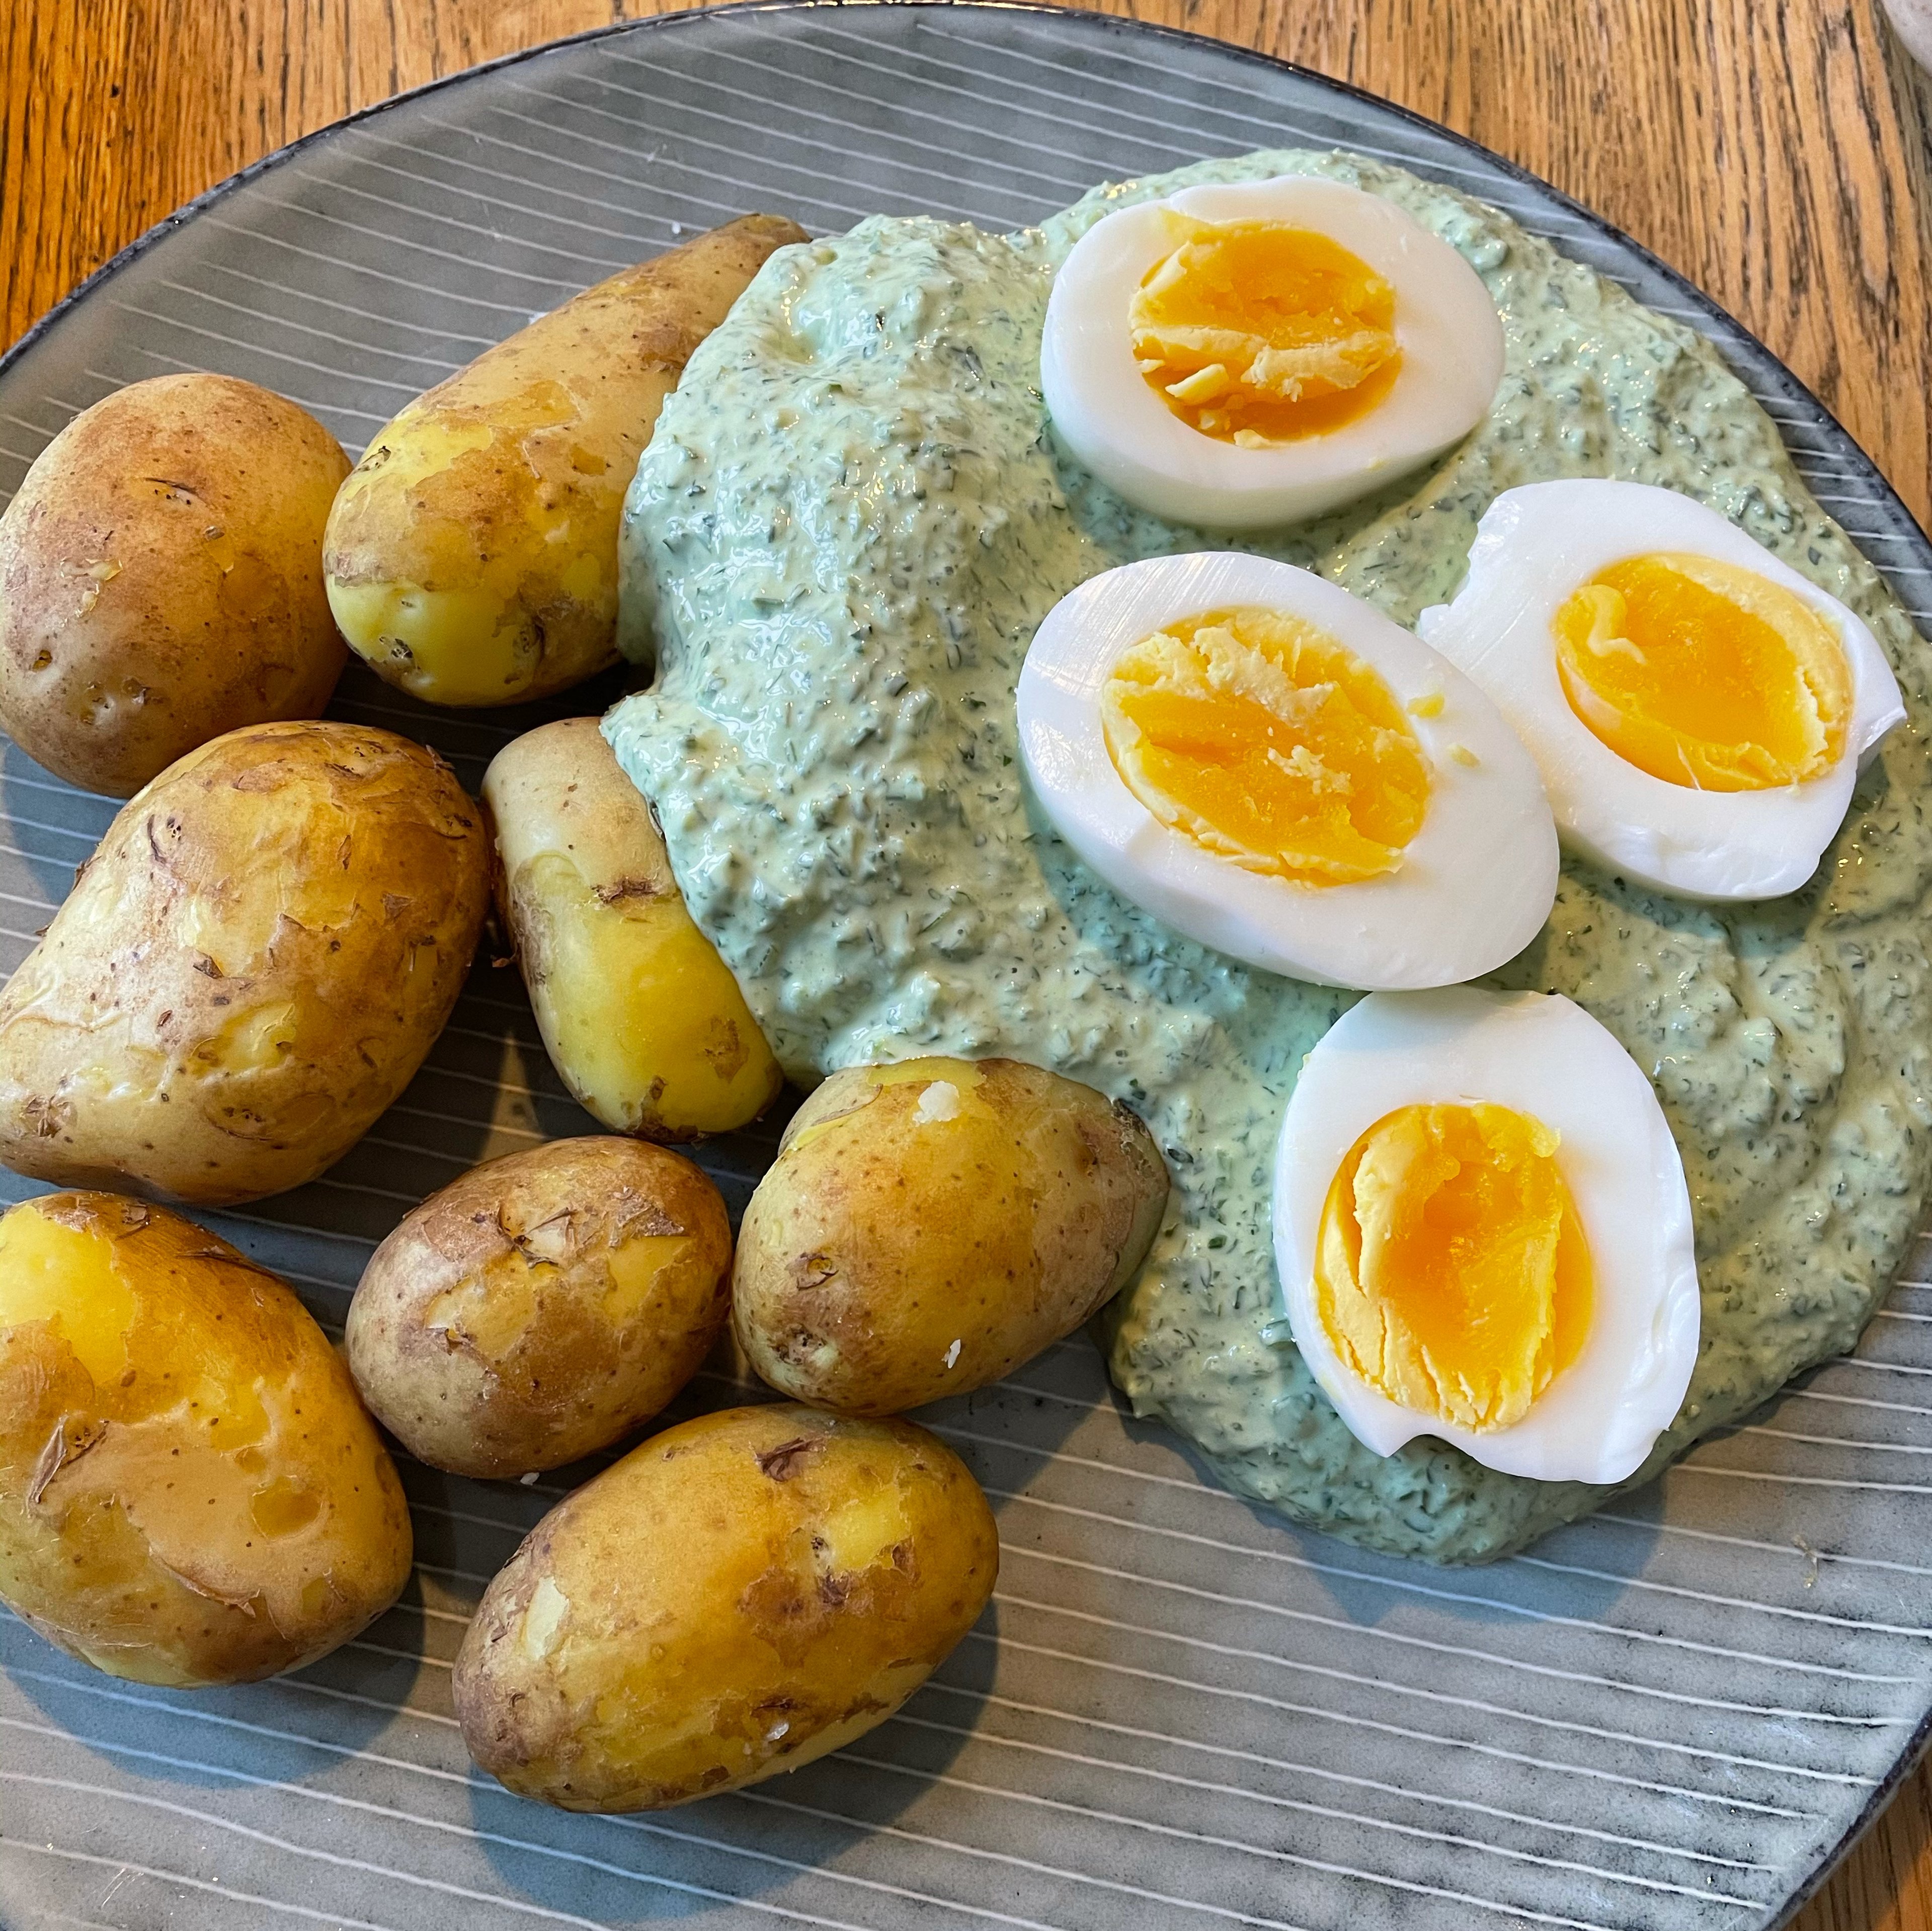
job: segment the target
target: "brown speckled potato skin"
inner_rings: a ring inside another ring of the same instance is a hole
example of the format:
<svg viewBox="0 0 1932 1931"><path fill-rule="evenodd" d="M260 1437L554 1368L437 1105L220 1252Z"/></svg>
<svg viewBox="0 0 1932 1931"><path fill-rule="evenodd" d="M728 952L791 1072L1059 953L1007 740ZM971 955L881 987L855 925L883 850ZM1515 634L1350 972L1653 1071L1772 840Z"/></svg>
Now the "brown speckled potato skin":
<svg viewBox="0 0 1932 1931"><path fill-rule="evenodd" d="M317 716L326 704L348 655L328 605L321 565L322 532L334 493L350 465L332 436L305 411L272 392L226 375L187 373L144 379L109 395L73 420L42 453L0 519L0 724L37 762L85 789L126 797L196 745L255 721Z"/></svg>
<svg viewBox="0 0 1932 1931"><path fill-rule="evenodd" d="M352 1373L372 1411L416 1458L434 1467L476 1477L502 1477L556 1468L608 1446L655 1416L691 1378L728 1321L730 1239L727 1209L715 1185L686 1159L652 1144L610 1136L556 1141L475 1168L411 1212L372 1255L350 1307L345 1339Z"/></svg>
<svg viewBox="0 0 1932 1931"><path fill-rule="evenodd" d="M658 1141L686 1140L744 1126L770 1105L783 1087L783 1075L730 973L689 916L650 806L617 763L595 717L556 720L517 738L499 751L484 774L479 799L493 829L497 919L517 959L548 1053L570 1093L602 1126Z"/></svg>
<svg viewBox="0 0 1932 1931"><path fill-rule="evenodd" d="M56 1273L63 1306L58 1320L12 1318L0 1283L0 1597L50 1641L108 1673L142 1682L184 1687L252 1681L309 1663L350 1638L395 1600L411 1569L411 1520L396 1472L334 1348L291 1289L224 1243L166 1210L109 1194L46 1195L14 1207L0 1223L0 1270L18 1264L18 1248L36 1234L64 1243ZM76 1324L113 1346L112 1371L98 1382L70 1331Z"/></svg>
<svg viewBox="0 0 1932 1931"><path fill-rule="evenodd" d="M446 1023L464 979L489 902L489 849L479 811L435 754L394 733L347 724L298 721L250 726L191 752L122 808L45 933L0 994L0 1159L16 1171L65 1185L104 1186L208 1205L244 1201L302 1184L338 1159L401 1092Z"/></svg>
<svg viewBox="0 0 1932 1931"><path fill-rule="evenodd" d="M340 591L406 583L431 596L477 592L501 601L500 633L486 642L493 670L476 683L457 664L421 661L399 634L367 635L345 614L350 643L385 679L428 701L469 706L527 702L569 687L617 661L617 539L622 500L664 397L676 388L687 360L776 248L808 239L806 230L781 216L742 216L598 283L482 354L412 403L374 438L335 501L325 539L326 577Z"/></svg>
<svg viewBox="0 0 1932 1931"><path fill-rule="evenodd" d="M1018 1061L928 1058L886 1067L850 1069L827 1078L795 1115L743 1218L734 1270L733 1321L740 1343L760 1377L789 1396L851 1415L891 1414L994 1382L1084 1322L1133 1277L1165 1214L1169 1181L1159 1151L1141 1120L1090 1088ZM922 1119L928 1089L941 1082L958 1095L956 1117Z"/></svg>
<svg viewBox="0 0 1932 1931"><path fill-rule="evenodd" d="M455 1665L452 1693L465 1740L475 1760L515 1792L576 1811L621 1812L666 1807L796 1768L849 1742L890 1716L970 1629L992 1592L998 1565L998 1535L985 1498L963 1463L933 1436L906 1422L851 1421L785 1403L707 1414L654 1437L554 1509L488 1587Z"/></svg>

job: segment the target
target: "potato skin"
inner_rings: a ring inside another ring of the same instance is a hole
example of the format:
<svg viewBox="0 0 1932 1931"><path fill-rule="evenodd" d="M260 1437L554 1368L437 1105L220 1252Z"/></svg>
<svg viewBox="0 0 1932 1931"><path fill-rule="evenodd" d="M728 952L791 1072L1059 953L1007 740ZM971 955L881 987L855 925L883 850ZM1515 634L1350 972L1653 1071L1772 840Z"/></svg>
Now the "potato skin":
<svg viewBox="0 0 1932 1931"><path fill-rule="evenodd" d="M998 1537L986 1499L962 1462L933 1436L908 1423L852 1421L784 1404L709 1414L656 1436L557 1506L488 1587L458 1656L453 1684L455 1708L472 1757L512 1791L572 1810L613 1812L666 1807L796 1768L848 1743L889 1717L970 1630L991 1594L998 1567Z"/></svg>
<svg viewBox="0 0 1932 1931"><path fill-rule="evenodd" d="M224 1243L166 1210L109 1194L42 1195L0 1217L0 1597L52 1642L110 1675L180 1687L249 1681L302 1666L347 1640L395 1600L410 1571L410 1519L396 1473L334 1349L290 1289Z"/></svg>
<svg viewBox="0 0 1932 1931"><path fill-rule="evenodd" d="M617 534L622 499L661 406L692 353L777 247L808 238L797 225L776 216L748 215L605 280L496 346L407 407L376 437L339 493L328 523L324 555L330 604L350 645L388 681L429 702L470 706L524 702L566 688L616 661Z"/></svg>
<svg viewBox="0 0 1932 1931"><path fill-rule="evenodd" d="M392 733L330 721L249 726L189 754L123 807L41 939L0 994L0 1159L18 1171L65 1185L114 1185L150 1195L212 1204L251 1200L311 1180L347 1150L407 1084L449 1015L488 910L488 859L480 813L434 754Z"/></svg>
<svg viewBox="0 0 1932 1931"><path fill-rule="evenodd" d="M764 1111L782 1088L783 1076L733 976L687 912L650 805L618 765L595 718L560 720L514 739L493 760L482 786L496 853L494 887L500 922L511 940L548 1054L567 1087L599 1123L617 1132L675 1141L740 1127Z"/></svg>
<svg viewBox="0 0 1932 1931"><path fill-rule="evenodd" d="M348 655L328 607L320 565L322 528L349 461L331 434L305 411L272 392L226 375L184 373L136 382L82 411L43 451L0 519L0 726L38 762L75 785L124 798L198 744L250 722L318 715L326 704Z"/></svg>
<svg viewBox="0 0 1932 1931"><path fill-rule="evenodd" d="M824 1081L794 1117L744 1216L734 1270L733 1322L740 1342L759 1375L784 1394L850 1415L887 1415L992 1383L1085 1321L1133 1277L1165 1213L1168 1180L1159 1150L1138 1118L1088 1087L1016 1060L928 1058L838 1072Z"/></svg>
<svg viewBox="0 0 1932 1931"><path fill-rule="evenodd" d="M488 1479L554 1468L608 1446L655 1416L694 1375L728 1322L730 1237L727 1208L712 1182L681 1156L644 1142L600 1136L557 1141L478 1165L411 1212L372 1255L350 1308L345 1337L351 1373L375 1416L421 1461L454 1473Z"/></svg>

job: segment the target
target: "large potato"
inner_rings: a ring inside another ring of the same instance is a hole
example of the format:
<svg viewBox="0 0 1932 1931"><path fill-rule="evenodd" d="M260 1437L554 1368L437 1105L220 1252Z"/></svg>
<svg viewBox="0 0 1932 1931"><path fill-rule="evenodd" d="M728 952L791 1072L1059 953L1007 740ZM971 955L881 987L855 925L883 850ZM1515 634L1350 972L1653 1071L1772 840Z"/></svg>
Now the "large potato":
<svg viewBox="0 0 1932 1931"><path fill-rule="evenodd" d="M132 1184L133 1190L208 1204L250 1200L312 1179L344 1153L401 1091L448 1019L488 910L488 856L479 812L435 754L391 733L340 723L265 724L228 734L183 758L122 808L40 940L0 994L0 1159L19 1171L68 1185Z"/></svg>
<svg viewBox="0 0 1932 1931"><path fill-rule="evenodd" d="M782 1088L782 1075L732 975L687 912L650 808L618 765L594 718L560 720L512 741L490 763L482 790L494 832L499 916L512 942L548 1054L570 1091L602 1125L658 1139L680 1139L737 1128L761 1113Z"/></svg>
<svg viewBox="0 0 1932 1931"><path fill-rule="evenodd" d="M323 590L321 556L324 523L349 461L329 432L302 409L270 391L227 376L187 373L151 378L112 394L74 418L42 452L0 519L0 725L37 761L77 786L125 797L200 743L253 721L319 715L347 658Z"/></svg>
<svg viewBox="0 0 1932 1931"><path fill-rule="evenodd" d="M1165 1213L1168 1179L1157 1147L1138 1117L1088 1087L1018 1061L928 1058L835 1073L796 1114L742 1220L734 1279L734 1321L740 1342L759 1375L784 1393L851 1415L890 1414L994 1381L1084 1322L1132 1279Z"/></svg>
<svg viewBox="0 0 1932 1931"><path fill-rule="evenodd" d="M484 1478L556 1468L610 1444L650 1419L687 1383L727 1325L731 1243L727 1209L714 1184L681 1156L637 1141L597 1137L558 1141L476 1167L410 1213L372 1255L349 1312L346 1339L350 1369L369 1408L414 1456L438 1468Z"/></svg>
<svg viewBox="0 0 1932 1931"><path fill-rule="evenodd" d="M686 361L776 248L808 238L795 223L775 216L748 215L599 283L492 349L410 406L375 438L336 499L325 552L328 596L338 622L356 650L389 682L427 700L453 706L498 705L530 700L568 687L616 660L617 535L622 499L664 398L676 385Z"/></svg>
<svg viewBox="0 0 1932 1931"><path fill-rule="evenodd" d="M455 1665L454 1705L472 1756L513 1791L574 1810L624 1811L664 1807L796 1768L849 1742L891 1714L970 1630L992 1591L999 1559L997 1532L985 1498L962 1462L929 1434L905 1422L854 1422L783 1404L710 1414L658 1435L562 1502L542 1522L488 1588Z"/></svg>
<svg viewBox="0 0 1932 1931"><path fill-rule="evenodd" d="M396 1599L411 1567L410 1521L397 1474L334 1351L290 1289L224 1243L165 1210L109 1194L46 1195L14 1207L0 1221L0 1597L50 1640L103 1671L146 1682L184 1687L250 1680L300 1666L348 1639Z"/></svg>

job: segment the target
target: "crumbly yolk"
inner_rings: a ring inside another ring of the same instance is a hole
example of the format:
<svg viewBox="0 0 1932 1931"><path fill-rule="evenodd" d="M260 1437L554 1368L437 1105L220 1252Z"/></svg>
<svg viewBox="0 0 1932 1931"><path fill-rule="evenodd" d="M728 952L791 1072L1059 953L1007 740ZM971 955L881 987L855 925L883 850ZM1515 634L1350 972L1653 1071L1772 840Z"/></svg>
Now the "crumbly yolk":
<svg viewBox="0 0 1932 1931"><path fill-rule="evenodd" d="M1324 1204L1318 1237L1315 1283L1318 1317L1345 1364L1395 1403L1475 1432L1505 1428L1520 1420L1550 1381L1579 1354L1590 1326L1594 1278L1588 1241L1555 1157L1559 1135L1534 1117L1497 1105L1409 1105L1388 1114L1362 1135L1336 1171Z"/></svg>
<svg viewBox="0 0 1932 1931"><path fill-rule="evenodd" d="M1568 597L1553 619L1558 672L1570 706L1593 734L1611 750L1649 775L1688 788L1727 792L1784 787L1822 776L1841 756L1853 694L1849 667L1834 628L1792 592L1748 569L1696 555L1656 553L1629 558L1603 571Z"/></svg>
<svg viewBox="0 0 1932 1931"><path fill-rule="evenodd" d="M1428 764L1401 707L1379 675L1324 631L1283 612L1248 607L1211 611L1176 623L1138 642L1120 659L1101 694L1102 721L1109 754L1125 784L1157 818L1242 868L1317 886L1356 882L1393 871L1423 821L1429 793Z"/></svg>
<svg viewBox="0 0 1932 1931"><path fill-rule="evenodd" d="M1367 412L1384 399L1400 372L1402 355L1393 329L1396 294L1391 285L1352 253L1324 235L1278 221L1257 220L1214 224L1170 214L1184 238L1148 271L1132 300L1129 315L1132 349L1142 375L1177 415L1201 433L1247 448L1291 441L1334 430Z"/></svg>

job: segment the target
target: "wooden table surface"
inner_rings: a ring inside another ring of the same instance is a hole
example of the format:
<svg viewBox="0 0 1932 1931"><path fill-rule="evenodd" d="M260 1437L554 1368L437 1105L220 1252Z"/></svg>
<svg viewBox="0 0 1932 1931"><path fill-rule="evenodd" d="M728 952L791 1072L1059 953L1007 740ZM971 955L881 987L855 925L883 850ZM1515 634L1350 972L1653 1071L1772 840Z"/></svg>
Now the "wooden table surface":
<svg viewBox="0 0 1932 1931"><path fill-rule="evenodd" d="M1345 78L1466 133L1597 208L1724 303L1812 387L1878 462L1922 522L1932 509L1932 305L1927 271L1932 259L1932 84L1908 61L1870 0L1102 0L1107 9L1218 36ZM264 153L385 95L524 46L661 8L650 0L0 0L0 342L10 342L82 276L177 205ZM1800 1931L1932 1931L1932 1771L1918 1775L1798 1922Z"/></svg>

